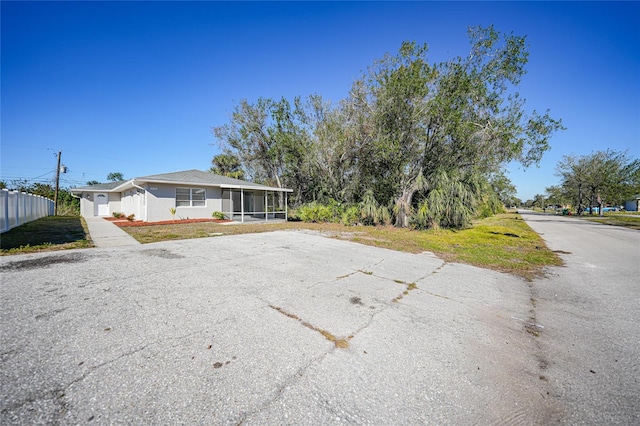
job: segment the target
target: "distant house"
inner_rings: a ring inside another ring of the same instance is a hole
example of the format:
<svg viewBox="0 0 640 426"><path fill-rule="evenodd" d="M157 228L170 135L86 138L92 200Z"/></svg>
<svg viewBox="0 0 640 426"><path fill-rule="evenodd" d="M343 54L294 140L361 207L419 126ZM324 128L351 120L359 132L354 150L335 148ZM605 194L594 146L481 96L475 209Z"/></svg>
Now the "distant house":
<svg viewBox="0 0 640 426"><path fill-rule="evenodd" d="M624 207L626 211L640 211L640 194L634 197L630 200L627 200Z"/></svg>
<svg viewBox="0 0 640 426"><path fill-rule="evenodd" d="M176 208L175 218L211 218L213 212L221 212L231 219L243 221L251 219L266 220L287 218L287 195L292 189L271 187L197 170L186 171L138 177L124 181L73 188L70 192L81 199L80 208L82 217L110 216L117 211L126 215L135 214L135 219L150 222L173 220L171 209Z"/></svg>

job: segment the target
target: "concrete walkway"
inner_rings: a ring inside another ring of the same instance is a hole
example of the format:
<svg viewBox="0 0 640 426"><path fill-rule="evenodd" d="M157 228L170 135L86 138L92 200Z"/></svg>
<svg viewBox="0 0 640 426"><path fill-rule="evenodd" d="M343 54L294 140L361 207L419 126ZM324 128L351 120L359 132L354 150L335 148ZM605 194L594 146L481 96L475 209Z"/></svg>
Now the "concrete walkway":
<svg viewBox="0 0 640 426"><path fill-rule="evenodd" d="M84 217L91 237L96 247L108 247L125 246L140 245L140 243L116 225L108 221L101 217Z"/></svg>

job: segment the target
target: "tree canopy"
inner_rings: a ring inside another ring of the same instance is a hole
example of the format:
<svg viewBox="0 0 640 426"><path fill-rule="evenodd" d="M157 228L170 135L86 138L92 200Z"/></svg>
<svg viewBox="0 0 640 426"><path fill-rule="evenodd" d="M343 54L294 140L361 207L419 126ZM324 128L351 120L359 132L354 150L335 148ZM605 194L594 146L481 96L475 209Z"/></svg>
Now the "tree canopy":
<svg viewBox="0 0 640 426"><path fill-rule="evenodd" d="M557 164L556 173L561 179L560 186L547 188L547 192L552 194L556 197L572 203L576 206L579 214L588 208L597 206L600 213L604 213L602 207L607 203L618 205L640 192L640 160L629 157L628 153L611 150L593 152L587 155L567 155Z"/></svg>
<svg viewBox="0 0 640 426"><path fill-rule="evenodd" d="M232 155L224 154L220 154L213 157L212 162L212 166L209 171L212 173L237 179L244 179L244 172L242 169L240 161L238 158Z"/></svg>
<svg viewBox="0 0 640 426"><path fill-rule="evenodd" d="M124 180L124 177L122 173L120 172L112 172L107 175L107 180L114 182L120 181Z"/></svg>
<svg viewBox="0 0 640 426"><path fill-rule="evenodd" d="M550 136L563 128L560 120L553 119L549 113L528 112L517 88L526 71L528 53L525 38L496 31L493 27L469 29L470 48L468 54L439 63L429 62L427 45L404 41L396 55L388 54L373 64L353 84L348 96L334 106L317 95L294 99L293 105L287 100L258 99L254 104L244 99L235 107L229 123L212 129L224 153L236 157L249 178L281 187L285 185L294 189L292 203L301 204L313 201L347 203L373 202L389 211L396 226L429 226L464 227L482 211L495 211L514 198L513 186L501 171L508 162L517 161L526 167L538 163L549 147Z"/></svg>

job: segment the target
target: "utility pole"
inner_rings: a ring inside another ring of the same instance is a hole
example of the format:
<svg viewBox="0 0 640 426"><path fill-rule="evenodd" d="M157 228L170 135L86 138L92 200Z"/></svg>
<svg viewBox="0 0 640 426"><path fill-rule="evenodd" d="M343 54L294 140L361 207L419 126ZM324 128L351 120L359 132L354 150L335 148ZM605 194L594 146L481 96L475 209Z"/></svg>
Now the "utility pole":
<svg viewBox="0 0 640 426"><path fill-rule="evenodd" d="M59 151L57 157L56 179L55 189L54 200L54 216L57 216L58 206L59 181L60 175L61 152L62 151Z"/></svg>

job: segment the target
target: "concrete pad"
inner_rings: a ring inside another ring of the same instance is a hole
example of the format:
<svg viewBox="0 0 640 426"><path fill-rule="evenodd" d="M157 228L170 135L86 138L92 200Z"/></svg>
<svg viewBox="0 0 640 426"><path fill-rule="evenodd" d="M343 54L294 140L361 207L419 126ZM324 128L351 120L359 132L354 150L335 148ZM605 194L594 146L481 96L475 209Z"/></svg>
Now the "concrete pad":
<svg viewBox="0 0 640 426"><path fill-rule="evenodd" d="M85 217L90 236L96 247L110 247L125 246L140 245L140 243L116 225L108 221L101 217Z"/></svg>
<svg viewBox="0 0 640 426"><path fill-rule="evenodd" d="M549 411L541 397L547 384L538 378L533 337L510 315L528 311L527 283L514 277L470 267L448 264L428 254L401 253L299 232L283 231L269 233L166 242L132 246L0 257L0 348L0 423L121 423L154 424L180 423L231 424L336 424L349 422L367 424L434 423L448 424L517 422L529 417L535 423ZM406 283L416 283L418 289L409 289Z"/></svg>

